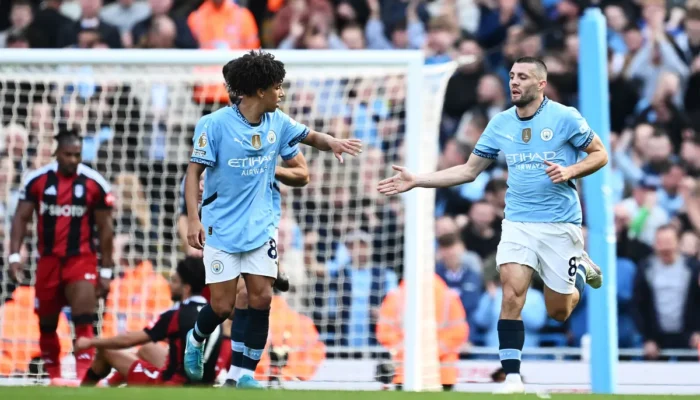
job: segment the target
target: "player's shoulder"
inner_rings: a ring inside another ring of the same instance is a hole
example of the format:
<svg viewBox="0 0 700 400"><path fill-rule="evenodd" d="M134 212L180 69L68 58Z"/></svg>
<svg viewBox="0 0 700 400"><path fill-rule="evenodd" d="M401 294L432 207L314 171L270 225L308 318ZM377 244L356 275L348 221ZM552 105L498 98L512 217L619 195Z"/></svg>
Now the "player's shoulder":
<svg viewBox="0 0 700 400"><path fill-rule="evenodd" d="M547 99L544 101L547 101L546 108L547 113L561 117L571 117L576 118L580 116L579 111L574 107L565 105L561 103L551 100Z"/></svg>
<svg viewBox="0 0 700 400"><path fill-rule="evenodd" d="M58 162L54 161L41 167L33 170L26 173L23 179L23 183L25 186L30 184L35 181L39 178L47 174L51 173L55 173L58 169Z"/></svg>
<svg viewBox="0 0 700 400"><path fill-rule="evenodd" d="M232 122L234 120L231 116L231 106L226 106L228 107L223 107L206 115L201 117L198 122L198 126L203 129L212 128L218 125Z"/></svg>
<svg viewBox="0 0 700 400"><path fill-rule="evenodd" d="M82 163L78 165L77 173L96 183L104 192L110 192L111 188L109 182L97 171L86 165Z"/></svg>
<svg viewBox="0 0 700 400"><path fill-rule="evenodd" d="M289 123L293 125L296 125L296 121L295 121L287 114L282 110L278 108L274 112L268 113L268 115L272 121L278 122Z"/></svg>

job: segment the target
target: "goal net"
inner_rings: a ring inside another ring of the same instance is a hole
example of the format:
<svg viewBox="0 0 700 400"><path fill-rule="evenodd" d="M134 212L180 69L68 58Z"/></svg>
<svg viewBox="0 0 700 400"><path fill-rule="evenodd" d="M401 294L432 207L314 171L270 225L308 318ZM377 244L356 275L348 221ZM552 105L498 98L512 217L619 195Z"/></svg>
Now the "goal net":
<svg viewBox="0 0 700 400"><path fill-rule="evenodd" d="M304 188L281 187L283 209L279 235L280 265L290 277L292 290L276 298L272 309L270 343L258 371L263 379L281 376L282 386L349 388L377 388L403 374L402 359L419 360L419 389L426 390L440 386L436 329L436 313L433 296L433 198L430 191L419 192L411 199L417 212L407 213L406 197L384 198L375 190L378 181L392 174L391 165L422 165L428 171L436 166L438 129L445 87L456 65L425 66L411 72L408 63L393 61L394 53L384 53L382 62L346 56L343 66L332 59L339 53L328 52L327 63L302 61L302 56L278 56L286 65L285 99L280 107L297 121L340 138L360 137L364 144L364 153L341 164L331 154L301 146L310 170L310 183ZM63 127L78 129L84 137L82 160L112 182L116 203L114 212L115 260L119 274L105 303L101 305L98 332L107 336L142 328L171 305L167 279L187 250L178 231L180 187L189 158L194 127L200 116L227 105L220 68L228 59L191 66L186 57L205 58L203 53L186 53L182 63L164 63L151 56L151 60L92 62L87 54L71 60L17 63L0 66L1 157L0 185L3 195L3 242L7 253L12 218L22 175L53 160L54 134ZM0 288L0 376L19 378L26 383L40 376L38 319L33 312L33 284L36 256L33 232L22 252L27 269L27 286L13 286L4 263ZM59 324L65 377L72 377L70 310L66 308ZM408 234L425 250L417 260L407 260L405 244ZM405 304L419 290L420 307L413 313L405 313ZM408 353L404 352L405 335L421 342ZM420 331L404 335L408 317ZM404 274L413 285L399 283Z"/></svg>

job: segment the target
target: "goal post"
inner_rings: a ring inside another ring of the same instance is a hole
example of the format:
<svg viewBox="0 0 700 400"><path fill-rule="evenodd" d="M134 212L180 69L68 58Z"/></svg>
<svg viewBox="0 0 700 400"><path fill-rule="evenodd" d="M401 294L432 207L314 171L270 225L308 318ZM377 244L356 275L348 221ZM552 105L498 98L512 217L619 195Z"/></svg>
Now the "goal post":
<svg viewBox="0 0 700 400"><path fill-rule="evenodd" d="M193 127L204 108L192 99L192 88L198 85L223 85L220 68L230 60L246 53L241 51L174 50L23 50L1 49L0 54L0 102L3 130L10 126L24 126L30 136L35 133L31 119L37 104L49 103L55 120L81 125L95 124L94 157L100 158L99 147L110 146L106 171L115 173L132 168L130 163L145 163L144 158L159 157L173 164L186 164ZM437 165L439 126L446 84L456 67L456 62L426 67L421 51L301 51L267 50L284 63L287 70L287 98L281 108L297 120L332 134L337 126L352 134L359 132L371 141L370 145L383 151L387 160L377 171L362 172L363 155L343 166L334 165L332 184L324 180L322 161L317 162L321 179L316 189L288 190L291 200L284 202L285 213L295 214L297 206L311 199L317 203L334 194L322 185L344 185L348 194L364 190L366 204L351 206L352 221L365 218L363 207L390 207L389 202L369 193L368 180L389 177L392 163L402 163L414 173L434 171ZM381 231L382 240L403 239L396 259L380 254L380 262L391 269L402 265L406 291L401 319L403 328L404 391L436 390L440 387L437 332L433 283L435 260L434 237L434 190L414 190L401 196L397 231ZM130 209L130 214L159 234L168 231L172 241L178 241L174 216L163 216L169 205L155 211L147 205ZM170 199L177 191L182 169L147 170L148 182L142 190ZM87 79L96 87L118 81L116 92L126 100L110 100L93 106L89 99L103 94L80 85ZM145 249L149 256L168 260L171 268L179 250L178 245L153 244ZM320 212L301 209L307 217L296 222L303 233L325 223ZM116 144L118 135L125 135L124 144L134 136L137 150ZM311 165L316 159L331 161L327 156L315 152L306 155ZM82 91L89 91L88 100L72 101ZM99 133L112 130L112 137L102 140ZM19 112L17 102L28 102L26 110ZM132 193L133 201L149 202ZM131 182L122 180L119 184L121 190ZM405 128L393 127L394 118ZM350 229L339 234L342 239ZM66 109L83 106L83 110ZM51 103L49 97L59 99Z"/></svg>

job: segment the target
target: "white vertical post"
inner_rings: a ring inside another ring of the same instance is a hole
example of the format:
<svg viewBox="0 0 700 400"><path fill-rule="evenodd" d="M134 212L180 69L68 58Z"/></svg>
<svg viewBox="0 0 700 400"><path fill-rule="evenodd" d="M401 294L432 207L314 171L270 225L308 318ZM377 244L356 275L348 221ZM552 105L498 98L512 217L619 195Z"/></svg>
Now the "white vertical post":
<svg viewBox="0 0 700 400"><path fill-rule="evenodd" d="M406 286L405 307L403 318L404 340L404 382L403 386L405 391L420 391L424 389L421 377L423 369L423 359L420 353L420 344L424 342L421 325L424 303L424 292L422 288L422 271L425 267L421 261L427 246L433 246L433 240L422 240L421 236L425 223L421 210L427 204L421 204L421 188L407 192L404 196L405 203L404 230L403 278ZM422 99L423 75L422 70L424 61L422 55L409 63L406 79L407 83L406 102L406 138L405 155L406 167L414 173L426 172L431 166L424 165L422 154L431 149L422 149L423 104Z"/></svg>

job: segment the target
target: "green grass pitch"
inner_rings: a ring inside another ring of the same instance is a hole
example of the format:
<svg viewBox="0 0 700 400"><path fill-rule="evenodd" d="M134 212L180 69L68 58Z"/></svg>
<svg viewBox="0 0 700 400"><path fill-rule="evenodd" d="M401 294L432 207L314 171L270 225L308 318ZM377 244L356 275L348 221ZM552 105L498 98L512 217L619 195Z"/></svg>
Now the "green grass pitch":
<svg viewBox="0 0 700 400"><path fill-rule="evenodd" d="M58 400L62 399L79 400L227 400L235 399L256 400L469 400L496 399L513 400L538 399L537 395L510 395L506 396L476 393L411 393L397 392L301 391L279 390L253 391L244 391L232 389L212 388L70 388L45 387L0 387L0 399L15 400ZM553 393L550 398L555 399L616 400L627 399L636 400L654 400L666 397L682 400L689 399L700 399L700 396L602 395L578 394L563 394Z"/></svg>

